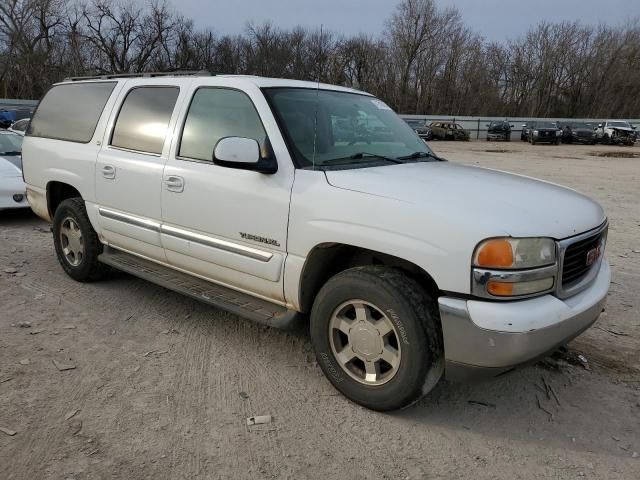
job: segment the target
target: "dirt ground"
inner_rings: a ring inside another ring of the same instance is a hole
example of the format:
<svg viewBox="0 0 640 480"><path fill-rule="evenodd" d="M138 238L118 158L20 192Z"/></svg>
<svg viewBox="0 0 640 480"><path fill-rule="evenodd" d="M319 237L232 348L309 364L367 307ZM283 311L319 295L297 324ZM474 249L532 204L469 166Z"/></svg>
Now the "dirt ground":
<svg viewBox="0 0 640 480"><path fill-rule="evenodd" d="M333 389L316 365L305 330L285 332L256 325L124 274L97 284L78 284L65 276L55 260L48 225L28 213L0 213L0 427L17 432L12 436L0 431L0 479L225 479L230 478L339 479L513 479L640 478L640 181L640 159L596 157L595 152L640 153L640 147L536 146L515 142L431 143L435 151L451 160L516 172L567 185L595 198L605 207L611 223L607 255L613 267L613 281L607 307L598 323L571 344L561 360L528 367L486 383L467 385L441 383L430 395L409 409L391 414L373 413L349 402ZM248 428L244 421L252 415L273 415L273 423ZM588 359L587 367L575 360L579 353ZM20 322L30 322L30 328L20 328Z"/></svg>

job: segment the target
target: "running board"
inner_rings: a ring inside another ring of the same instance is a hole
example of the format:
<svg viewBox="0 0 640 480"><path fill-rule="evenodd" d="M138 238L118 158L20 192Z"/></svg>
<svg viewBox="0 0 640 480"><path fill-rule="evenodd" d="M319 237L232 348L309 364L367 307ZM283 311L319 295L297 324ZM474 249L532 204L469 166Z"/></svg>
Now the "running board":
<svg viewBox="0 0 640 480"><path fill-rule="evenodd" d="M287 308L207 281L121 251L105 246L104 251L98 258L100 262L168 289L175 291L216 307L262 324L277 328L287 328L298 319L298 313Z"/></svg>

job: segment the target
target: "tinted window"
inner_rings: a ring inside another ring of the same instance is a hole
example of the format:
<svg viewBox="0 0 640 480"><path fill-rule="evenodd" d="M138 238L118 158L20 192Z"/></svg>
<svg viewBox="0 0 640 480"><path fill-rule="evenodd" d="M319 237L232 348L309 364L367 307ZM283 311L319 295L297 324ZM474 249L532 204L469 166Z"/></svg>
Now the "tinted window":
<svg viewBox="0 0 640 480"><path fill-rule="evenodd" d="M214 147L221 138L232 136L255 139L262 147L266 140L266 134L258 114L253 104L247 95L239 91L221 88L201 88L196 91L190 106L185 123L178 156L189 158L212 161Z"/></svg>
<svg viewBox="0 0 640 480"><path fill-rule="evenodd" d="M86 143L92 138L103 109L116 84L115 82L96 82L92 83L67 84L55 86L49 90L39 105L27 131L26 135Z"/></svg>
<svg viewBox="0 0 640 480"><path fill-rule="evenodd" d="M132 89L127 95L123 103L115 124L111 142L112 146L138 151L157 154L161 154L170 119L179 93L178 87L142 87Z"/></svg>

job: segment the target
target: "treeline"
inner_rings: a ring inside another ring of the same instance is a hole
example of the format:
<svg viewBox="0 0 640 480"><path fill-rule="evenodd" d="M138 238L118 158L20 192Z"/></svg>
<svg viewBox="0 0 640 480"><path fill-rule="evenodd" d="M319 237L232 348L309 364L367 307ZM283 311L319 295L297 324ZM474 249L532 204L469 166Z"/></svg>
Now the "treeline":
<svg viewBox="0 0 640 480"><path fill-rule="evenodd" d="M219 35L213 30L198 29L168 3L100 0L0 0L0 95L6 98L39 98L50 84L66 77L110 73L180 70L208 70L215 73L248 74L314 80L350 86L374 93L402 113L429 114L558 117L640 117L640 24L636 21L623 27L585 26L578 23L540 23L519 39L499 43L488 42L464 24L460 12L454 8L439 9L434 0L403 0L386 23L386 28L376 36L357 35L349 36L304 28L283 29L269 23L251 24L239 35Z"/></svg>

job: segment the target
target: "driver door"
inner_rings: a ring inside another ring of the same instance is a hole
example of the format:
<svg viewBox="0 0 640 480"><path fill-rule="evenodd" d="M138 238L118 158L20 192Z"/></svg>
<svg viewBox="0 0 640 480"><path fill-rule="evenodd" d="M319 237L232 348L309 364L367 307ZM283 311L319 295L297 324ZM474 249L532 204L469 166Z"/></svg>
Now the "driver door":
<svg viewBox="0 0 640 480"><path fill-rule="evenodd" d="M217 165L212 162L214 148L219 140L226 137L242 137L257 140L263 152L270 147L269 137L281 136L260 90L249 93L221 85L199 86L190 92L191 99L175 134L176 141L164 169L162 191L162 242L168 262L176 268L229 287L259 295L272 301L283 302L283 266L286 253L288 219L290 196L293 180L293 164L279 161L277 173L269 174Z"/></svg>

